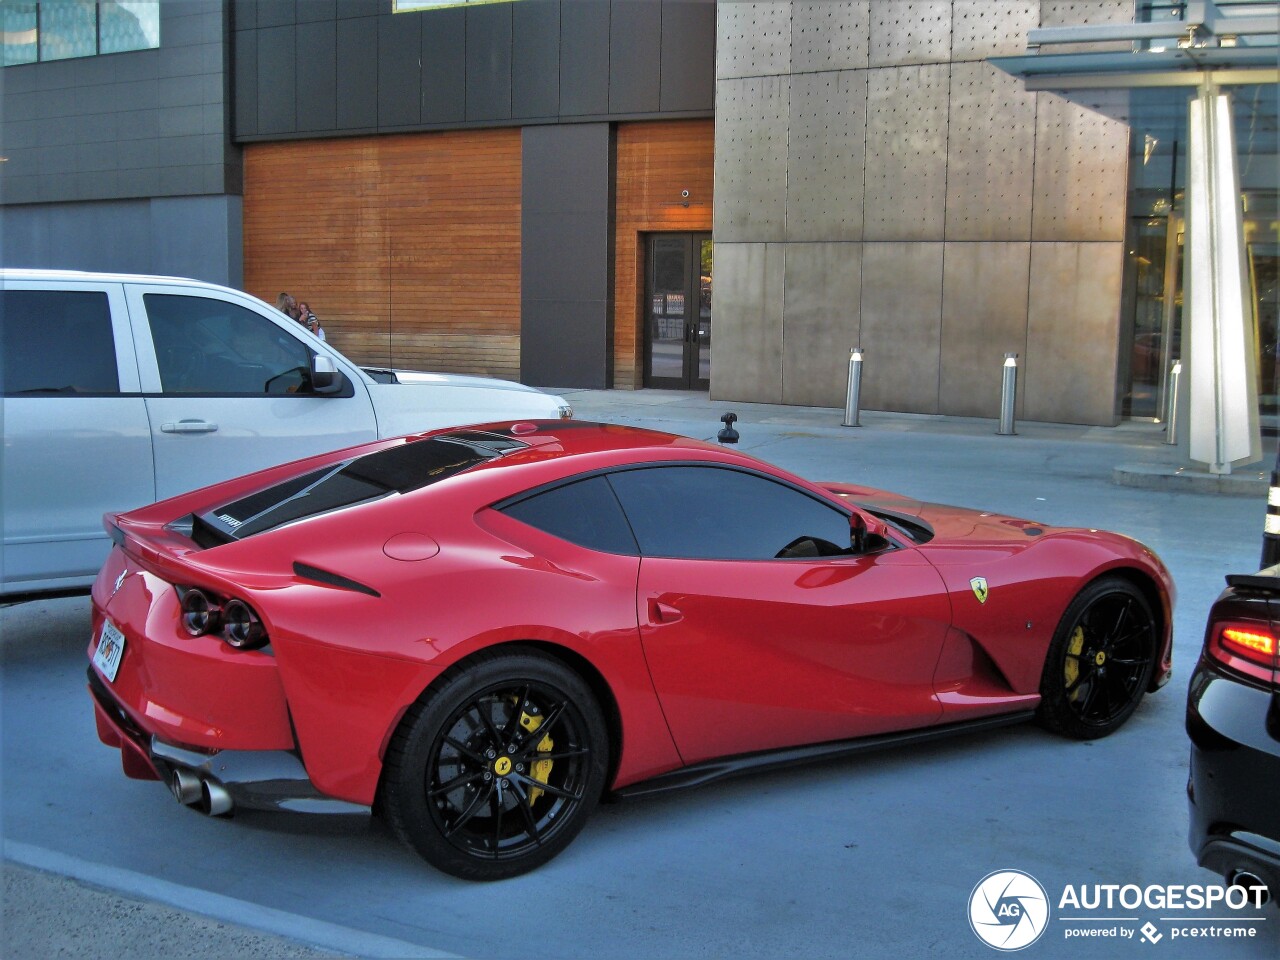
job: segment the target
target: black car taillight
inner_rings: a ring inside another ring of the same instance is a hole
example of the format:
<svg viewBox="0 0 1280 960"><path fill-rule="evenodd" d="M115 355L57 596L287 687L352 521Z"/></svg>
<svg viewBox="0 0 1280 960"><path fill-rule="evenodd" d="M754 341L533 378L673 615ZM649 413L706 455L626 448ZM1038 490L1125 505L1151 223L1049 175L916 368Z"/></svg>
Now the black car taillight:
<svg viewBox="0 0 1280 960"><path fill-rule="evenodd" d="M1233 620L1220 621L1211 625L1207 652L1217 660L1241 672L1272 685L1277 684L1277 652L1278 644L1276 632L1268 622Z"/></svg>

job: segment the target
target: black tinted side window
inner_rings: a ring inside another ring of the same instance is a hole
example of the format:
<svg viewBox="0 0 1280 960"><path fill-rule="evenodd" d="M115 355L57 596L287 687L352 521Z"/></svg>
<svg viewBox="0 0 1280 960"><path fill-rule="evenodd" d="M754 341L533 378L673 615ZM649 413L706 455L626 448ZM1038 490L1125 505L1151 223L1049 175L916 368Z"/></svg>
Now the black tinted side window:
<svg viewBox="0 0 1280 960"><path fill-rule="evenodd" d="M204 393L222 395L309 393L311 352L301 342L264 317L239 305L213 298L197 296L146 294L144 300L157 358L164 394Z"/></svg>
<svg viewBox="0 0 1280 960"><path fill-rule="evenodd" d="M0 344L3 348L3 390L7 396L53 394L119 394L119 383L109 303L106 292L84 291L47 291L5 290L0 293Z"/></svg>
<svg viewBox="0 0 1280 960"><path fill-rule="evenodd" d="M815 557L845 553L850 549L850 520L838 510L788 486L758 476L734 470L691 466L670 466L621 471L610 475L610 480L627 514L643 555L684 558L725 559L769 559Z"/></svg>
<svg viewBox="0 0 1280 960"><path fill-rule="evenodd" d="M635 540L617 499L603 476L598 476L548 490L504 508L505 513L540 530L575 544L598 551L619 554L634 555L638 552Z"/></svg>

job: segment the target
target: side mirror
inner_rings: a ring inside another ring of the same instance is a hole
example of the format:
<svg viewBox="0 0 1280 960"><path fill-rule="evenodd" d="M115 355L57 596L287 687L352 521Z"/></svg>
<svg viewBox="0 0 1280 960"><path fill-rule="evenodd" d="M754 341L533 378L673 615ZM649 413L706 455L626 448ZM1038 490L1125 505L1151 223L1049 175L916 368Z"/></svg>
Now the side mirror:
<svg viewBox="0 0 1280 960"><path fill-rule="evenodd" d="M311 361L311 383L313 392L317 394L331 394L339 392L342 388L343 382L342 375L338 370L333 360L328 356L320 354L313 354Z"/></svg>
<svg viewBox="0 0 1280 960"><path fill-rule="evenodd" d="M856 511L850 516L851 542L851 548L854 553L859 554L873 552L883 549L891 543L887 535L888 527L877 519L867 517Z"/></svg>

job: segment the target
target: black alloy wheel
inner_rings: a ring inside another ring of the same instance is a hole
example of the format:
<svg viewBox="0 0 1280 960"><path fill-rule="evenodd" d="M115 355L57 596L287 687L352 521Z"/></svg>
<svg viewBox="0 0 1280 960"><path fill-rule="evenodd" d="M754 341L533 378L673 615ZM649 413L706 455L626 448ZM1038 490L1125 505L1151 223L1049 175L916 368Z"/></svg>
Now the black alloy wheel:
<svg viewBox="0 0 1280 960"><path fill-rule="evenodd" d="M1068 606L1051 642L1042 675L1039 719L1049 730L1081 740L1106 736L1121 726L1133 713L1150 683L1158 648L1158 623L1145 596L1126 579L1107 577L1089 584Z"/></svg>
<svg viewBox="0 0 1280 960"><path fill-rule="evenodd" d="M383 784L382 808L396 833L438 869L464 879L493 880L520 875L550 860L575 837L599 799L608 767L608 742L602 713L589 686L559 662L535 653L481 654L451 671L409 711L388 748Z"/></svg>

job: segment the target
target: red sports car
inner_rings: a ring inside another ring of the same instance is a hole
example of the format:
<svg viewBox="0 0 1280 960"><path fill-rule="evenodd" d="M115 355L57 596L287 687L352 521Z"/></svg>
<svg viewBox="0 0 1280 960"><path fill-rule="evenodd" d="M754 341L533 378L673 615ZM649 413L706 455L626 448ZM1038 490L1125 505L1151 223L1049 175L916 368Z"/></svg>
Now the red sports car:
<svg viewBox="0 0 1280 960"><path fill-rule="evenodd" d="M1030 718L1072 738L1110 734L1169 676L1172 582L1158 558L1133 539L1094 530L1067 529L913 500L846 484L814 484L732 449L645 430L572 421L487 425L378 442L289 464L106 519L115 547L94 588L90 680L101 740L120 749L128 776L166 780L179 800L218 815L236 807L308 810L373 808L430 863L458 877L493 880L529 871L566 847L601 798L686 786L749 770Z"/></svg>

